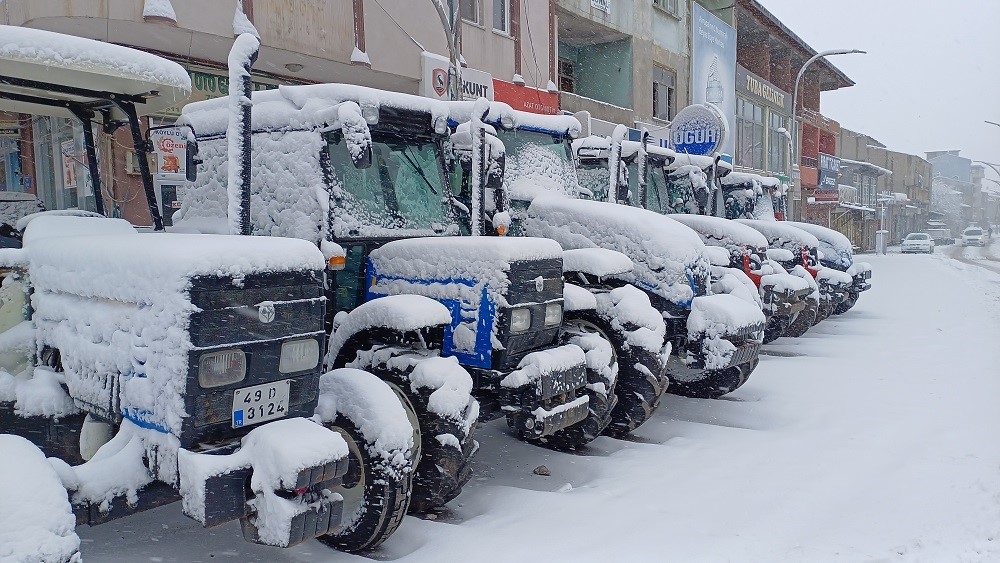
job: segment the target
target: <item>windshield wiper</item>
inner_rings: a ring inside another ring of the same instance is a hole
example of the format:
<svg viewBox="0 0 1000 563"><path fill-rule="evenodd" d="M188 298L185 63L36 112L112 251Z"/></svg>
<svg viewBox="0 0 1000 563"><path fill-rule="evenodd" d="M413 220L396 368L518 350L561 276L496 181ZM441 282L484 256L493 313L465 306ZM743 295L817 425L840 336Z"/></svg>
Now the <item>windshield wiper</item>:
<svg viewBox="0 0 1000 563"><path fill-rule="evenodd" d="M408 146L403 149L402 154L405 159L424 181L433 194L437 195L438 193L433 186L423 171L411 157L408 151L410 147Z"/></svg>

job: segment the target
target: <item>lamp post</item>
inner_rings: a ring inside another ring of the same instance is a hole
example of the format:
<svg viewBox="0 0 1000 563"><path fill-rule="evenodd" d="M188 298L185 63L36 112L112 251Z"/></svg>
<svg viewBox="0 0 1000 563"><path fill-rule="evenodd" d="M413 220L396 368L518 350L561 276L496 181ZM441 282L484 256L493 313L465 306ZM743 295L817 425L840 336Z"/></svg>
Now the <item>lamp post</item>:
<svg viewBox="0 0 1000 563"><path fill-rule="evenodd" d="M817 53L805 62L800 69L798 73L794 84L793 91L792 130L794 137L792 156L792 168L793 180L796 184L796 189L800 199L800 207L801 205L801 180L799 172L799 164L801 148L801 135L799 131L797 116L798 112L797 100L799 84L806 70L811 64L820 59L828 56L846 54L866 54L866 51L854 49L835 49ZM801 210L795 210L800 214Z"/></svg>

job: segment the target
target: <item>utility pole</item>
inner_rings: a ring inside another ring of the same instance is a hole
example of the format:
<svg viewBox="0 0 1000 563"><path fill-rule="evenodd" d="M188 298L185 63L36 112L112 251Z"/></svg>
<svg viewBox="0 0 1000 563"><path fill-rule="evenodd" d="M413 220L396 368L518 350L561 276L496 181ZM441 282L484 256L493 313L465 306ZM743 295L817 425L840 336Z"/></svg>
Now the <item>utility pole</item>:
<svg viewBox="0 0 1000 563"><path fill-rule="evenodd" d="M460 51L461 33L460 0L431 0L438 13L446 37L450 60L449 77L449 99L454 101L462 99L463 88L461 74L461 55Z"/></svg>

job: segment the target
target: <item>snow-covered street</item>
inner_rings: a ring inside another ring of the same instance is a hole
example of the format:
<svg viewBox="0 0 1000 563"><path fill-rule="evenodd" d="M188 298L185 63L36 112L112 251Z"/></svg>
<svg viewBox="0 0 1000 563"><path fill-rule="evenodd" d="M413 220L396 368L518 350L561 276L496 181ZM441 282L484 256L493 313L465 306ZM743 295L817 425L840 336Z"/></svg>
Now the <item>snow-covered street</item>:
<svg viewBox="0 0 1000 563"><path fill-rule="evenodd" d="M479 431L481 446L472 483L434 521L408 517L395 535L369 556L376 560L453 561L553 560L560 561L998 561L1000 553L1000 273L978 266L977 259L996 270L996 250L954 248L931 255L864 256L873 265L873 286L848 313L828 319L799 339L782 338L769 345L749 383L723 400L697 400L668 396L657 415L628 441L600 438L578 455L548 451L517 441L499 419ZM231 561L250 562L343 561L364 559L331 551L314 540L286 551L244 543L237 524L206 531L174 505L79 532L86 561ZM532 473L540 464L549 468L550 477Z"/></svg>

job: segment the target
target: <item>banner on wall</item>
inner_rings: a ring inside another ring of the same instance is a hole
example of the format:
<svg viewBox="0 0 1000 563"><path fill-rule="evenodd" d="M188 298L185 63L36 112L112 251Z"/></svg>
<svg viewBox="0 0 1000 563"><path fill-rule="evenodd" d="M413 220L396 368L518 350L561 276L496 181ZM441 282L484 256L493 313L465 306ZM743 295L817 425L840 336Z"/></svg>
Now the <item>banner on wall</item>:
<svg viewBox="0 0 1000 563"><path fill-rule="evenodd" d="M691 105L709 103L714 104L721 112L730 128L735 121L736 93L736 30L697 3L693 3L692 49L691 64ZM723 143L719 150L726 155L732 155L735 149L733 136L731 135Z"/></svg>
<svg viewBox="0 0 1000 563"><path fill-rule="evenodd" d="M514 109L532 113L555 115L559 110L559 99L558 94L526 86L522 86L494 78L493 83L495 100L506 103Z"/></svg>

